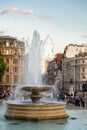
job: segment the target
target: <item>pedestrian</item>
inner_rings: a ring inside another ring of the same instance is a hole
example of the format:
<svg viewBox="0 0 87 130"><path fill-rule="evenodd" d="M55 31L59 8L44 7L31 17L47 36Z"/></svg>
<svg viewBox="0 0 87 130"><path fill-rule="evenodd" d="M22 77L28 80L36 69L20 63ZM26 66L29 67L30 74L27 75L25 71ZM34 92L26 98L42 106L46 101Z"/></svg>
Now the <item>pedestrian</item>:
<svg viewBox="0 0 87 130"><path fill-rule="evenodd" d="M80 108L80 99L79 95L76 95L75 98L75 106L79 106Z"/></svg>
<svg viewBox="0 0 87 130"><path fill-rule="evenodd" d="M56 100L60 100L60 81L58 80L56 80L54 86L53 92L54 96L58 99Z"/></svg>
<svg viewBox="0 0 87 130"><path fill-rule="evenodd" d="M85 103L84 96L81 96L80 100L81 102L82 107L84 108L85 107Z"/></svg>

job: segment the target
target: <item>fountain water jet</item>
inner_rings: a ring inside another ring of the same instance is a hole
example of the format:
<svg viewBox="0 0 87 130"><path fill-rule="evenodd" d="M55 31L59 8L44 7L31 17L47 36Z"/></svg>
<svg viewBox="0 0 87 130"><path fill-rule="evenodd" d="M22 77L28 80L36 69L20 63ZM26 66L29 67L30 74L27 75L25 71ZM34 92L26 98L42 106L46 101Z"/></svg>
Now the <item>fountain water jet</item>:
<svg viewBox="0 0 87 130"><path fill-rule="evenodd" d="M53 88L50 86L45 86L41 85L41 53L44 46L42 45L42 41L40 41L40 38L37 32L35 30L34 33L30 52L29 59L32 59L30 60L29 61L29 76L28 74L29 79L29 83L27 82L27 85L25 85L22 87L21 88L22 90L27 91L28 91L31 102L29 99L28 101L26 100L23 101L21 100L17 102L18 101L9 101L7 102L7 106L5 114L5 117L9 119L23 119L37 121L50 120L63 119L67 119L68 116L66 112L65 103L61 102L54 101L50 100L51 101L46 101L47 99L44 101L40 101L40 100L44 95L41 94L42 92L51 90Z"/></svg>

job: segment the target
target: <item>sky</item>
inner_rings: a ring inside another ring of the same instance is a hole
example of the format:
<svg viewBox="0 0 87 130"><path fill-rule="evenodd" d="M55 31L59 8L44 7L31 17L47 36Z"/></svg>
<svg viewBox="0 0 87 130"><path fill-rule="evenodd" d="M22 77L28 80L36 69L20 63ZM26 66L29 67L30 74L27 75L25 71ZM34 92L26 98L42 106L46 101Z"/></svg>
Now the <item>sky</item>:
<svg viewBox="0 0 87 130"><path fill-rule="evenodd" d="M26 38L32 38L33 32L35 29L39 33L42 40L44 40L49 34L54 44L54 46L55 52L59 53L63 53L64 49L67 45L72 43L74 44L78 44L87 43L87 0L0 0L0 35L8 35L16 37L19 39Z"/></svg>

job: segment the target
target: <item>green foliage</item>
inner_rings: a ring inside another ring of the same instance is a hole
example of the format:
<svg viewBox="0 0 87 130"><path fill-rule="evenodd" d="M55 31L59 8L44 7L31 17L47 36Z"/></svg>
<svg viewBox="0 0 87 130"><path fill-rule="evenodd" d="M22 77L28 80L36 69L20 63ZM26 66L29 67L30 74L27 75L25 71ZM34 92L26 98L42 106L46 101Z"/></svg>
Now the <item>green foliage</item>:
<svg viewBox="0 0 87 130"><path fill-rule="evenodd" d="M0 39L0 48L3 44L3 43Z"/></svg>
<svg viewBox="0 0 87 130"><path fill-rule="evenodd" d="M4 58L0 56L0 80L4 74L4 73L6 69L6 63L4 62Z"/></svg>
<svg viewBox="0 0 87 130"><path fill-rule="evenodd" d="M3 43L0 39L0 55L1 53L1 48L3 44Z"/></svg>

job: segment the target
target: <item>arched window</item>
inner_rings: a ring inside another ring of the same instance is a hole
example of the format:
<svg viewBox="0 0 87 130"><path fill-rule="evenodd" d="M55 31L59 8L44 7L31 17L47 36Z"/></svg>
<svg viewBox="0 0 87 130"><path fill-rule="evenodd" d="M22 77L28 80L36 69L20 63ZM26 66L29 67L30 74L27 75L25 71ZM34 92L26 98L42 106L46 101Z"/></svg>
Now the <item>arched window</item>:
<svg viewBox="0 0 87 130"><path fill-rule="evenodd" d="M6 53L7 56L9 54L9 50L7 48Z"/></svg>
<svg viewBox="0 0 87 130"><path fill-rule="evenodd" d="M70 83L72 86L74 82L72 78L70 79Z"/></svg>
<svg viewBox="0 0 87 130"><path fill-rule="evenodd" d="M18 47L18 41L16 39L14 42L14 47Z"/></svg>
<svg viewBox="0 0 87 130"><path fill-rule="evenodd" d="M9 47L10 46L10 42L8 41L6 41L6 47Z"/></svg>

